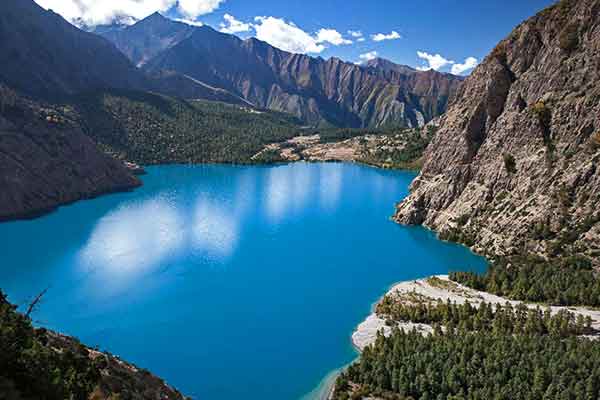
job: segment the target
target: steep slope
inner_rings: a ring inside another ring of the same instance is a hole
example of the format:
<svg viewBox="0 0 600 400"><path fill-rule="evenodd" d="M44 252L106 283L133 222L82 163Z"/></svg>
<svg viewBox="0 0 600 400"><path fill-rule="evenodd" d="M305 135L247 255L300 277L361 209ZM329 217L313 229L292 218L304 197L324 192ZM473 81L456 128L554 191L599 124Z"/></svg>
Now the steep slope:
<svg viewBox="0 0 600 400"><path fill-rule="evenodd" d="M564 0L523 23L501 42L465 82L442 121L440 129L426 152L424 168L412 187L410 196L399 205L395 219L402 223L425 224L447 237L460 240L487 254L535 253L547 256L574 254L586 257L596 264L600 264L600 169L600 0Z"/></svg>
<svg viewBox="0 0 600 400"><path fill-rule="evenodd" d="M157 12L144 19L141 23L137 23L124 29L114 29L95 31L111 41L138 67L142 66L151 59L163 51L175 45L190 36L195 27L171 20L168 24L164 23L165 18Z"/></svg>
<svg viewBox="0 0 600 400"><path fill-rule="evenodd" d="M57 334L42 328L34 328L28 315L20 314L13 305L8 302L5 295L0 290L0 398L13 400L38 399L93 399L97 400L123 398L134 400L157 399L183 400L187 398L157 377L146 371L121 360L115 356L85 347L77 339Z"/></svg>
<svg viewBox="0 0 600 400"><path fill-rule="evenodd" d="M155 74L163 70L174 71L214 87L224 89L245 99L258 107L290 113L311 125L325 124L350 127L421 126L444 111L448 100L460 85L460 78L435 72L423 72L411 70L409 74L396 71L393 75L377 68L365 68L333 58L328 60L282 51L256 39L241 40L235 36L218 32L207 26L186 28L181 24L155 14L125 30L105 35L136 63L142 63L145 70ZM158 43L156 48L147 44Z"/></svg>
<svg viewBox="0 0 600 400"><path fill-rule="evenodd" d="M21 93L38 97L51 98L84 90L109 87L118 88L146 88L146 79L110 42L96 35L81 31L53 12L44 10L31 0L4 0L0 17L0 81Z"/></svg>
<svg viewBox="0 0 600 400"><path fill-rule="evenodd" d="M68 109L54 109L25 100L0 85L0 188L0 221L11 219L34 216L51 210L59 205L96 196L103 193L130 189L140 185L140 181L131 174L122 163L98 151L96 145L71 121L64 117L68 114Z"/></svg>

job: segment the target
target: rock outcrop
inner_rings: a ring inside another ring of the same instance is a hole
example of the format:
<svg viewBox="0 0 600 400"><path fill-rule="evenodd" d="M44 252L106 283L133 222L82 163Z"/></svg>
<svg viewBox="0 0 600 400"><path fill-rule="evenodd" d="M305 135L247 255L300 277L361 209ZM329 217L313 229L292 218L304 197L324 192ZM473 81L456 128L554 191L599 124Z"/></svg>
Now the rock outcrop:
<svg viewBox="0 0 600 400"><path fill-rule="evenodd" d="M502 255L524 252L544 255L575 254L588 257L598 265L600 257L600 88L600 0L563 0L521 24L503 40L465 82L441 122L441 128L426 151L424 167L411 188L411 195L399 205L395 217L398 222L409 224L425 224L447 237L463 241L485 255Z"/></svg>

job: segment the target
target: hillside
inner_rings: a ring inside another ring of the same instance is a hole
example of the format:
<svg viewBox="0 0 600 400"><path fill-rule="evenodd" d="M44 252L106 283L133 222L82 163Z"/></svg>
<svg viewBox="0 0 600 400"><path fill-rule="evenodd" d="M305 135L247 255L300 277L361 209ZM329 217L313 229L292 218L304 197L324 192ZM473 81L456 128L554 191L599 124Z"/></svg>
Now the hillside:
<svg viewBox="0 0 600 400"><path fill-rule="evenodd" d="M174 71L209 85L236 94L258 107L289 113L310 125L327 125L350 127L420 126L444 112L448 99L453 96L461 82L461 78L433 71L423 72L410 69L403 71L398 67L392 74L375 66L365 68L333 58L329 60L285 52L254 38L242 40L235 36L218 32L207 26L193 27L154 14L124 30L110 32L103 34L145 71L156 74L163 70Z"/></svg>
<svg viewBox="0 0 600 400"><path fill-rule="evenodd" d="M41 8L33 0L5 0L2 4L2 12L0 16L0 81L19 93L38 97L54 99L84 90L110 87L136 89L145 88L148 83L143 74L121 53L107 40L91 33L83 32L66 21L59 15Z"/></svg>
<svg viewBox="0 0 600 400"><path fill-rule="evenodd" d="M68 118L71 112L68 107L60 108L39 104L23 98L0 84L0 187L0 221L10 219L32 216L49 211L60 205L82 199L94 197L103 193L130 189L141 185L140 181L127 170L123 164L100 152L90 138L83 134L78 124Z"/></svg>
<svg viewBox="0 0 600 400"><path fill-rule="evenodd" d="M36 398L52 400L73 399L79 400L88 399L96 400L122 398L139 400L144 399L162 399L183 400L185 397L149 372L127 363L112 355L88 348L73 338L57 334L42 328L37 329L32 326L29 316L17 312L16 307L9 303L4 294L0 290L0 397L4 399L21 400Z"/></svg>
<svg viewBox="0 0 600 400"><path fill-rule="evenodd" d="M410 196L399 205L395 219L401 223L424 224L441 233L443 237L463 242L488 255L532 254L547 257L575 255L597 266L600 262L600 169L600 38L600 0L563 0L521 24L503 40L465 82L441 122L441 127L426 152L423 170L412 186Z"/></svg>
<svg viewBox="0 0 600 400"><path fill-rule="evenodd" d="M285 140L295 135L300 129L298 121L289 115L267 111L258 111L247 106L234 105L217 102L180 100L156 94L131 91L118 91L114 90L82 94L72 99L79 123L85 131L103 150L120 158L146 165L166 163L203 163L207 162L246 163L267 143Z"/></svg>

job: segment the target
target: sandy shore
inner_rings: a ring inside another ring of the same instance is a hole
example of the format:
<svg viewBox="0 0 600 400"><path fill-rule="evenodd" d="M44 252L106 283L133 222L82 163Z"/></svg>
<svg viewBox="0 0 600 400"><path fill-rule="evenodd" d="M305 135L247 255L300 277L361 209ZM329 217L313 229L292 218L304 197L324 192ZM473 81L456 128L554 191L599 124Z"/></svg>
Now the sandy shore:
<svg viewBox="0 0 600 400"><path fill-rule="evenodd" d="M483 302L490 304L503 304L509 303L515 306L522 303L484 292L477 291L454 282L450 281L447 275L437 275L434 280L429 278L412 281L402 282L392 287L387 294L393 296L399 296L407 294L415 294L421 298L426 298L434 302L438 300L454 302L458 304L463 304L467 301L476 307ZM382 330L384 335L389 336L391 332L391 327L387 325L385 320L381 318L373 312L357 328L352 337L352 341L355 347L361 351L367 346L374 343L378 332ZM554 307L550 307L553 314L562 310L566 310L576 315L580 314L585 317L590 316L593 322L591 327L600 331L600 310L594 310L581 307ZM430 333L434 330L430 325L405 322L395 322L399 328L409 331L415 328L425 334ZM546 309L548 306L526 303L527 307Z"/></svg>

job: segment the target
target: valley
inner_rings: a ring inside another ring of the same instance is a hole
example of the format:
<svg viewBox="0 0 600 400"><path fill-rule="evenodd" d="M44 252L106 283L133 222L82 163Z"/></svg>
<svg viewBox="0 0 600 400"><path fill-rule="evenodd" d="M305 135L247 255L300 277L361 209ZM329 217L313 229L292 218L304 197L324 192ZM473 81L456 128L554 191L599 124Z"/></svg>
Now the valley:
<svg viewBox="0 0 600 400"><path fill-rule="evenodd" d="M560 0L520 23L482 60L449 58L416 50L427 65L402 65L382 57L378 50L395 40L431 40L423 30L374 34L324 29L307 34L291 21L264 16L242 22L225 13L230 26L189 21L185 1L146 15L87 24L27 0L5 0L0 15L0 238L3 260L0 270L0 398L15 399L237 399L241 398L358 400L461 399L600 399L600 313L600 90L600 0ZM287 51L284 35L298 35L295 47L312 43L311 51ZM354 62L333 52L351 45L362 50ZM276 40L262 40L267 19ZM498 14L519 8L513 3Z"/></svg>

